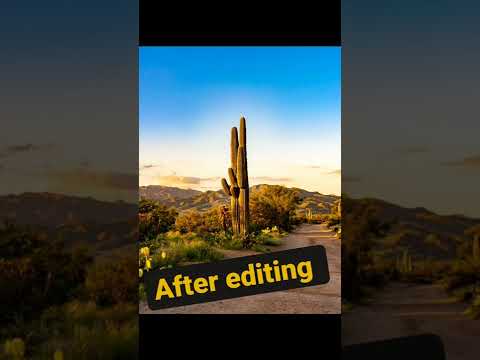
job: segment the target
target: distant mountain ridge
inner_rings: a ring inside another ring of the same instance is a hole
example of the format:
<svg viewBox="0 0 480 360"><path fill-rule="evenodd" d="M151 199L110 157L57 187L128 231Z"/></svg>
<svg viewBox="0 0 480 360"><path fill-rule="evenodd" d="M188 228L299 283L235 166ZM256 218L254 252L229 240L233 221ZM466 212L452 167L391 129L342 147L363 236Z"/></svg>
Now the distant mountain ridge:
<svg viewBox="0 0 480 360"><path fill-rule="evenodd" d="M42 193L28 193L0 196L0 223L8 222L20 226L27 226L38 234L43 234L50 239L63 239L67 247L74 247L78 245L87 245L93 253L108 252L125 247L132 247L136 243L138 228L138 205L121 201L113 202L100 201L89 197L81 197L44 192Z"/></svg>
<svg viewBox="0 0 480 360"><path fill-rule="evenodd" d="M344 216L344 225L348 234L349 223L353 225L358 221L355 217L370 212L380 224L388 224L389 228L385 237L377 241L375 248L385 254L396 254L403 249L408 248L410 254L417 259L431 258L440 259L451 259L456 257L459 247L468 253L472 237L465 235L465 230L480 223L480 220L466 217L461 215L439 215L422 207L408 208L377 199L370 198L350 199L343 201Z"/></svg>
<svg viewBox="0 0 480 360"><path fill-rule="evenodd" d="M138 234L138 205L122 202L107 202L88 197L80 197L44 192L46 193L28 193L0 196L0 222L7 220L19 225L27 225L47 233L53 238L62 237L68 246L79 244L90 244L95 250L106 251L134 245ZM362 214L365 210L372 211L379 222L391 224L387 236L377 242L379 251L390 252L407 247L414 257L454 258L459 245L469 252L471 245L471 237L464 234L465 230L475 225L480 224L480 220L458 215L439 215L421 207L407 208L381 200L380 199L349 199L343 203L345 216ZM146 186L139 189L140 196L158 201L168 206L172 206L181 211L192 209L204 211L216 206L230 203L229 199L222 190L201 192L196 190L159 186ZM311 209L313 214L328 213L332 204L340 198L335 195L326 195L297 188L291 188L301 200L297 210L300 214L307 208ZM252 193L270 184L251 186ZM349 219L343 222L348 227Z"/></svg>
<svg viewBox="0 0 480 360"><path fill-rule="evenodd" d="M158 185L149 185L147 186L139 186L139 197L142 198L159 201L168 206L174 206L178 200L190 198L203 193L197 190L189 189L184 189L173 187L164 186Z"/></svg>
<svg viewBox="0 0 480 360"><path fill-rule="evenodd" d="M188 189L188 190L158 185L140 187L139 194L141 198L155 200L167 206L174 207L180 211L195 209L200 211L204 211L220 205L227 205L229 202L229 197L221 190L204 192ZM322 214L330 212L330 206L340 197L335 195L325 195L317 192L313 192L298 188L289 188L293 191L296 192L301 201L297 209L301 212L308 208L311 209L313 214ZM253 185L250 189L252 194L264 187L273 186L267 184Z"/></svg>
<svg viewBox="0 0 480 360"><path fill-rule="evenodd" d="M37 193L28 192L20 194L0 196L0 220L8 220L21 225L36 225L48 227L57 227L63 224L79 224L90 223L103 224L124 221L136 217L138 210L137 204L132 204L121 201L113 202L102 201L89 197L80 197L47 192Z"/></svg>

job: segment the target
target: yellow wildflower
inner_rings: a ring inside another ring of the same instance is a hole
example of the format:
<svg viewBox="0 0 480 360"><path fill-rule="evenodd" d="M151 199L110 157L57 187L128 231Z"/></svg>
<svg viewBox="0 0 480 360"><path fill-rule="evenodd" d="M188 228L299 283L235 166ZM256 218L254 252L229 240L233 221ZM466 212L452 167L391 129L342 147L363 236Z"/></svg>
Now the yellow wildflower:
<svg viewBox="0 0 480 360"><path fill-rule="evenodd" d="M15 339L8 340L5 342L4 349L5 353L15 359L23 359L25 354L25 345L24 341L20 338L13 338Z"/></svg>
<svg viewBox="0 0 480 360"><path fill-rule="evenodd" d="M149 248L148 247L144 247L140 249L140 254L145 257L148 257L150 254Z"/></svg>

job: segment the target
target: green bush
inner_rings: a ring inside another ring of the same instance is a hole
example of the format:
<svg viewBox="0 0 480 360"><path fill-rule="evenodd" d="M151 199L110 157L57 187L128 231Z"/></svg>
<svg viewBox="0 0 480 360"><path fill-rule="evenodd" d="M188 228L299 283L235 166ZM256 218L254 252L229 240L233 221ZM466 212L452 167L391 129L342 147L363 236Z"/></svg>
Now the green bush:
<svg viewBox="0 0 480 360"><path fill-rule="evenodd" d="M173 231L164 234L156 240L161 244L157 246L154 242L150 242L149 246L154 268L174 266L187 262L209 262L219 260L224 256L219 252L208 242L195 233L189 233L183 234L178 231Z"/></svg>
<svg viewBox="0 0 480 360"><path fill-rule="evenodd" d="M49 337L39 346L37 358L52 359L55 352L62 352L64 359L138 359L138 303L120 304L109 307L99 307L93 302L85 302L74 301L59 307L50 309L42 314L42 322L47 323L50 330Z"/></svg>
<svg viewBox="0 0 480 360"><path fill-rule="evenodd" d="M139 205L139 241L142 242L151 238L155 238L157 234L169 231L175 223L177 214L176 210L167 208L166 206L162 205L157 202L150 200L141 199Z"/></svg>
<svg viewBox="0 0 480 360"><path fill-rule="evenodd" d="M288 234L278 229L275 225L273 228L267 228L262 230L256 234L252 234L252 243L254 244L268 246L279 246L282 242L282 238Z"/></svg>
<svg viewBox="0 0 480 360"><path fill-rule="evenodd" d="M282 230L287 231L291 229L295 221L295 211L296 207L299 202L299 198L295 192L282 186L275 185L261 188L251 194L250 199L250 214L253 230L257 231L260 229L271 228L276 226Z"/></svg>
<svg viewBox="0 0 480 360"><path fill-rule="evenodd" d="M20 338L14 338L12 339L6 340L4 344L4 354L9 358L13 360L19 360L24 359L25 353L25 342Z"/></svg>
<svg viewBox="0 0 480 360"><path fill-rule="evenodd" d="M181 213L177 218L175 224L175 229L183 234L188 233L196 233L205 236L210 236L215 233L224 232L223 223L223 219L221 215L221 207L216 207L204 212L200 212L196 210L191 210ZM226 216L225 220L226 230L230 229L231 225L231 220L230 216Z"/></svg>
<svg viewBox="0 0 480 360"><path fill-rule="evenodd" d="M97 305L104 306L128 302L137 303L137 288L138 282L137 257L135 253L124 257L114 259L110 258L106 261L98 261L89 268L85 284L86 291L89 298L93 300Z"/></svg>
<svg viewBox="0 0 480 360"><path fill-rule="evenodd" d="M74 251L64 249L63 243L51 239L43 234L35 233L27 229L12 226L8 226L0 231L0 241L7 246L0 249L0 296L2 300L0 306L0 319L10 321L21 315L26 320L48 306L63 303L76 294L82 288L86 273L86 267L91 261L91 257L87 254L85 249L80 248ZM18 246L24 253L18 253L13 249Z"/></svg>

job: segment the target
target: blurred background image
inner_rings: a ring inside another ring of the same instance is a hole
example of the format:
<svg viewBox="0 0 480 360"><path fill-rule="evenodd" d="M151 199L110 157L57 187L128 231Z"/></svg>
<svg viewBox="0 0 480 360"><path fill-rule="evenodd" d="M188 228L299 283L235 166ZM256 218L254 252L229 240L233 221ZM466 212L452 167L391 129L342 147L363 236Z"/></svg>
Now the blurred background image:
<svg viewBox="0 0 480 360"><path fill-rule="evenodd" d="M126 2L104 3L101 9L96 2L59 1L51 3L9 4L4 7L1 25L2 39L1 81L0 185L0 359L135 359L138 355L138 329L137 270L138 154L137 79L136 75L138 14L136 9ZM111 23L119 24L112 32Z"/></svg>
<svg viewBox="0 0 480 360"><path fill-rule="evenodd" d="M479 6L461 6L446 1L428 5L409 2L393 5L371 0L361 5L345 0L342 6L343 67L342 76L342 179L343 229L342 270L343 326L342 343L347 344L425 333L438 334L444 343L448 359L477 359L480 351L476 341L480 333L480 298L479 227L480 210L477 199L479 172L478 122L476 118L476 99L472 92L478 77L476 66L480 50L471 41L479 34L474 15Z"/></svg>

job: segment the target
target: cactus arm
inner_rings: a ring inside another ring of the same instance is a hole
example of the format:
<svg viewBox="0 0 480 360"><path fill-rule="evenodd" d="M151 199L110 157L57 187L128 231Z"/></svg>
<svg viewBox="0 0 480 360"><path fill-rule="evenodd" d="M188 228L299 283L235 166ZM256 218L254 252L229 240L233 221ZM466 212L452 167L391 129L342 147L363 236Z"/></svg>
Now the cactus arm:
<svg viewBox="0 0 480 360"><path fill-rule="evenodd" d="M222 187L224 191L227 196L231 196L230 186L227 181L226 181L223 177L221 181Z"/></svg>
<svg viewBox="0 0 480 360"><path fill-rule="evenodd" d="M237 178L235 175L234 170L231 168L229 168L228 171L228 173L230 181L231 182L233 187L238 187Z"/></svg>

